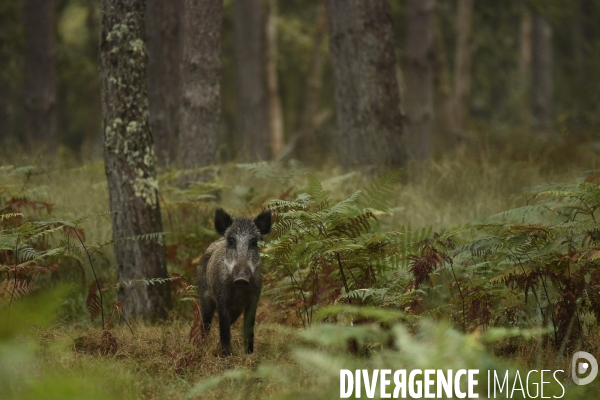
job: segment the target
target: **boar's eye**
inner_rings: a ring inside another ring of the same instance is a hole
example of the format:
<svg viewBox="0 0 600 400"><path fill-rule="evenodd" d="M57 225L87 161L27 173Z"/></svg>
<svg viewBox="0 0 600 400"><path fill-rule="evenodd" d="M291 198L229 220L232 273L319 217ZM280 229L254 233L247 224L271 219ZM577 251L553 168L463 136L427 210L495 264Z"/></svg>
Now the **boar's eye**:
<svg viewBox="0 0 600 400"><path fill-rule="evenodd" d="M250 247L255 248L253 247L257 247L257 239L253 238L255 239L251 239L250 242Z"/></svg>
<svg viewBox="0 0 600 400"><path fill-rule="evenodd" d="M230 247L235 247L235 239L232 237L228 237L227 240L227 246Z"/></svg>

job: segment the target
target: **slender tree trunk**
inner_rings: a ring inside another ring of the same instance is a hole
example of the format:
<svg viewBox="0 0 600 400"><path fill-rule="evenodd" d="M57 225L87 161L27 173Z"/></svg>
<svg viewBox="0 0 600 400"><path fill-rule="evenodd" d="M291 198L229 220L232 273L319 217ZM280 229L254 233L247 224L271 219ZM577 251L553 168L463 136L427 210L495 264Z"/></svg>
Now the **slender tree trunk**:
<svg viewBox="0 0 600 400"><path fill-rule="evenodd" d="M314 147L316 143L315 130L315 121L319 107L319 100L323 81L324 59L322 47L327 31L327 11L325 5L321 4L318 11L314 41L314 47L311 57L310 68L305 91L303 98L303 104L299 118L298 129L302 138L300 144L299 153L305 160L309 154L313 152Z"/></svg>
<svg viewBox="0 0 600 400"><path fill-rule="evenodd" d="M532 20L530 12L524 12L521 22L520 33L520 41L519 68L520 80L525 83L531 67L532 53Z"/></svg>
<svg viewBox="0 0 600 400"><path fill-rule="evenodd" d="M26 125L26 133L28 144L33 149L43 145L47 150L53 151L56 147L56 118L57 88L55 66L55 59L54 36L55 32L54 15L54 1L48 0L24 0L25 47L24 84L24 105Z"/></svg>
<svg viewBox="0 0 600 400"><path fill-rule="evenodd" d="M318 144L316 138L316 129L319 124L330 115L330 111L326 110L324 114L317 115L319 108L319 101L323 80L324 59L323 48L323 41L327 32L327 11L324 3L321 3L318 8L313 41L314 45L309 64L309 69L304 92L302 98L302 102L296 124L294 135L285 149L279 156L279 161L288 158L293 155L305 162L313 162L319 155L319 151L316 147Z"/></svg>
<svg viewBox="0 0 600 400"><path fill-rule="evenodd" d="M150 127L154 138L155 148L158 163L163 166L175 161L177 154L177 144L179 128L180 89L181 35L181 20L183 16L183 0L148 0L146 13L147 29L148 66L147 70L148 82L148 93L150 116Z"/></svg>
<svg viewBox="0 0 600 400"><path fill-rule="evenodd" d="M528 99L530 91L530 85L529 85L531 73L532 51L532 20L530 12L525 11L522 17L521 23L520 36L519 72L519 86L523 91L522 95L524 99ZM522 116L525 121L529 121L531 118L531 108L529 105L529 101L525 101L522 108Z"/></svg>
<svg viewBox="0 0 600 400"><path fill-rule="evenodd" d="M575 67L576 80L580 90L584 89L585 73L584 74L585 45L584 22L584 18L581 0L574 0L572 3L572 23L571 27L572 33L572 50Z"/></svg>
<svg viewBox="0 0 600 400"><path fill-rule="evenodd" d="M471 71L473 50L472 43L472 30L473 10L474 0L458 0L457 21L456 25L457 31L455 62L454 99L454 104L456 127L459 132L463 131L465 118L467 114L471 79Z"/></svg>
<svg viewBox="0 0 600 400"><path fill-rule="evenodd" d="M431 132L433 124L433 77L435 50L434 16L435 0L408 0L408 6L406 68L407 99L405 105L407 120L407 128L410 155L421 163L429 158L431 149Z"/></svg>
<svg viewBox="0 0 600 400"><path fill-rule="evenodd" d="M83 159L97 158L102 152L102 107L100 97L95 97L89 104L88 112L93 116L88 119L80 147L80 157ZM87 16L85 24L88 32L100 32L100 27L99 16L97 12L98 8L98 4L97 0L85 0L84 4L87 9ZM97 61L99 52L99 43L97 34L91 34L87 37L85 56L92 60ZM100 87L99 76L98 77L98 82L93 82L94 87Z"/></svg>
<svg viewBox="0 0 600 400"><path fill-rule="evenodd" d="M122 238L163 232L158 197L153 145L148 118L146 79L147 56L144 40L145 35L144 22L145 0L101 0L101 38L100 42L105 171L107 176L113 224L113 233L118 282L139 279L164 278L167 274L164 241L162 237L143 240L118 240ZM170 303L170 293L167 286L162 284L148 285L143 282L120 287L118 297L125 305L124 314L126 318L142 318L149 321L166 318L166 310Z"/></svg>
<svg viewBox="0 0 600 400"><path fill-rule="evenodd" d="M261 5L261 0L234 0L234 47L236 63L237 95L236 103L237 107L237 140L238 154L242 160L249 161L264 160L269 159L271 155L268 118L269 114L266 83L263 9Z"/></svg>
<svg viewBox="0 0 600 400"><path fill-rule="evenodd" d="M456 120L454 111L453 90L449 63L444 42L442 31L438 21L436 19L435 30L435 74L434 81L436 88L437 100L436 109L437 107L436 130L441 135L438 141L439 145L438 150L446 152L451 149L454 149L460 141L460 136L456 124Z"/></svg>
<svg viewBox="0 0 600 400"><path fill-rule="evenodd" d="M541 134L546 135L552 126L552 106L553 102L552 61L552 29L546 18L538 14L533 14L532 23L532 105L534 120L534 126L539 130Z"/></svg>
<svg viewBox="0 0 600 400"><path fill-rule="evenodd" d="M330 44L334 81L336 110L338 125L338 141L340 162L344 168L348 168L380 164L401 165L404 161L404 149L401 144L403 133L403 118L400 111L400 103L396 72L396 59L394 49L390 6L388 0L327 0L330 34Z"/></svg>
<svg viewBox="0 0 600 400"><path fill-rule="evenodd" d="M223 0L185 0L185 14L183 20L183 55L181 71L182 86L181 84L182 98L180 116L179 164L183 168L189 169L216 164L219 136L221 105L221 89L220 85L221 71L221 37Z"/></svg>
<svg viewBox="0 0 600 400"><path fill-rule="evenodd" d="M279 87L277 65L278 50L277 39L277 0L269 0L266 35L267 51L267 85L269 104L269 119L271 152L273 157L277 157L282 152L284 144L284 125L282 108Z"/></svg>
<svg viewBox="0 0 600 400"><path fill-rule="evenodd" d="M4 146L9 135L10 130L9 127L10 125L8 109L9 105L9 96L10 89L8 84L1 78L4 78L0 76L0 146ZM0 68L4 67L0 63Z"/></svg>

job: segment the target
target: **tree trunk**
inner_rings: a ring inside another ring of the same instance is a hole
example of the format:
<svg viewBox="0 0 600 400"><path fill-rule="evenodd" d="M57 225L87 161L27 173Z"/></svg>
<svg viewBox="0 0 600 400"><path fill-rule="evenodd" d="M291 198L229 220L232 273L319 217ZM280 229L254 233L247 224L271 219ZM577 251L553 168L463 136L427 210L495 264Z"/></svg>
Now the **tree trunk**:
<svg viewBox="0 0 600 400"><path fill-rule="evenodd" d="M267 53L267 87L269 103L269 119L271 152L273 157L277 157L282 152L284 144L284 127L282 107L279 91L277 64L278 51L277 38L277 0L269 0L266 35Z"/></svg>
<svg viewBox="0 0 600 400"><path fill-rule="evenodd" d="M221 89L220 85L221 71L221 52L222 0L185 0L185 12L183 20L182 38L183 42L183 56L181 70L181 84L182 98L180 116L179 163L182 168L189 169L216 164L219 136L221 108Z"/></svg>
<svg viewBox="0 0 600 400"><path fill-rule="evenodd" d="M460 142L460 136L456 124L456 117L454 111L453 90L449 62L447 56L443 35L439 22L436 19L435 28L435 74L434 81L437 96L436 113L436 130L440 135L439 140L434 141L439 145L434 149L446 153L451 149L454 149Z"/></svg>
<svg viewBox="0 0 600 400"><path fill-rule="evenodd" d="M148 0L146 16L147 22L146 27L148 58L148 95L150 114L150 127L153 135L157 160L160 165L167 165L175 161L177 154L177 145L179 124L180 89L181 35L181 20L183 16L183 0Z"/></svg>
<svg viewBox="0 0 600 400"><path fill-rule="evenodd" d="M390 6L388 0L326 0L329 18L330 46L334 82L336 110L338 126L338 143L340 162L344 168L371 166L378 164L401 165L404 161L404 149L402 145L403 119L400 110L400 102L396 74L396 60L394 47Z"/></svg>
<svg viewBox="0 0 600 400"><path fill-rule="evenodd" d="M245 161L265 160L270 158L271 154L269 142L268 102L266 88L265 56L264 47L264 30L263 11L260 0L234 0L234 47L236 63L237 95L236 103L237 107L237 136L238 156Z"/></svg>
<svg viewBox="0 0 600 400"><path fill-rule="evenodd" d="M541 134L546 135L552 126L552 113L553 93L552 70L552 29L546 18L538 14L534 14L532 21L532 105L534 120L534 126L539 130Z"/></svg>
<svg viewBox="0 0 600 400"><path fill-rule="evenodd" d="M532 30L532 20L530 12L524 12L521 22L520 33L519 73L521 83L525 83L531 67L532 53L532 36L531 38Z"/></svg>
<svg viewBox="0 0 600 400"><path fill-rule="evenodd" d="M314 45L309 64L309 69L303 94L299 115L296 120L295 131L293 136L283 151L278 155L277 160L282 161L294 157L306 163L311 163L321 158L320 149L317 142L315 133L317 127L329 117L331 112L327 109L317 115L319 107L319 102L323 80L324 59L323 50L323 40L326 34L327 26L327 11L323 2L318 7L316 22L315 32L313 40Z"/></svg>
<svg viewBox="0 0 600 400"><path fill-rule="evenodd" d="M145 0L101 0L101 34L100 45L105 167L109 187L110 207L112 212L114 245L118 282L138 279L164 278L167 274L164 241L163 237L141 240L118 240L123 238L162 232L162 224L158 197L153 145L148 118L146 79L147 56L144 41L144 22ZM125 304L124 317L129 318L142 318L148 320L164 319L170 302L170 292L165 284L148 285L143 282L119 287L118 298Z"/></svg>
<svg viewBox="0 0 600 400"><path fill-rule="evenodd" d="M0 75L0 146L5 146L9 135L10 130L9 127L10 125L8 109L9 105L9 97L10 89L8 83L4 81L3 77ZM0 69L4 66L0 64Z"/></svg>
<svg viewBox="0 0 600 400"><path fill-rule="evenodd" d="M26 138L31 150L42 146L51 151L56 148L56 105L57 99L54 38L55 29L54 18L54 1L46 0L24 0L25 51L24 80L24 106L26 125Z"/></svg>
<svg viewBox="0 0 600 400"><path fill-rule="evenodd" d="M314 38L314 47L311 55L310 66L302 101L302 105L296 126L296 153L300 160L310 162L314 160L315 152L315 147L317 144L315 133L316 128L315 121L319 107L319 102L323 80L324 58L322 46L327 32L327 11L323 2L319 7L317 14L316 28Z"/></svg>
<svg viewBox="0 0 600 400"><path fill-rule="evenodd" d="M584 22L585 18L581 0L574 0L572 6L572 13L573 13L571 25L572 35L572 51L575 63L575 72L578 84L580 89L583 89L583 83L585 79L584 66L585 52L586 42L585 44Z"/></svg>
<svg viewBox="0 0 600 400"><path fill-rule="evenodd" d="M434 32L434 16L435 0L409 0L407 8L408 19L407 28L406 77L407 100L405 104L409 150L411 156L420 163L428 159L430 155L431 139L430 137L433 123L433 69L435 49Z"/></svg>
<svg viewBox="0 0 600 400"><path fill-rule="evenodd" d="M519 86L522 90L521 94L523 99L528 99L530 91L530 85L529 85L531 73L532 49L532 20L530 12L525 11L522 16L520 32L520 43L519 66ZM529 101L525 100L521 112L524 121L529 121L531 118L531 109Z"/></svg>
<svg viewBox="0 0 600 400"><path fill-rule="evenodd" d="M464 123L468 108L468 102L471 80L471 71L473 50L472 43L472 31L473 9L474 0L458 0L457 21L457 35L455 59L454 105L456 128L459 133L464 129Z"/></svg>

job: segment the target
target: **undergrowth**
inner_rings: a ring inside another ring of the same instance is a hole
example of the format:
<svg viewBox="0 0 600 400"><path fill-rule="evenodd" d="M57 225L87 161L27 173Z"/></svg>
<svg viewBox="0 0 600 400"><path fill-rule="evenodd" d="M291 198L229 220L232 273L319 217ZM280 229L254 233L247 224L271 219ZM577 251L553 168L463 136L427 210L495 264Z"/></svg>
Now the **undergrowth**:
<svg viewBox="0 0 600 400"><path fill-rule="evenodd" d="M400 170L375 178L356 172L311 173L299 163L226 165L201 171L164 171L159 177L170 277L160 281L141 280L147 284L169 284L177 300L169 323L156 328L121 320L123 304L114 300L117 286L115 275L104 179L99 164L57 172L27 167L0 168L0 329L0 390L10 388L8 398L37 398L45 391L69 391L85 398L187 398L338 397L340 369L470 368L508 370L512 377L523 366L569 370L569 358L575 350L598 348L600 308L600 233L596 227L600 202L600 175L593 173L573 181L574 168L552 175L570 183L542 184L550 176L524 161L492 167L483 159L435 161L423 171L420 180L404 178ZM257 354L221 360L212 356L216 339L203 340L194 334L198 316L194 285L196 264L204 249L216 238L211 219L217 205L237 214L252 214L266 206L273 211L275 225L262 248L266 283L258 313ZM591 388L568 388L568 399L598 396ZM103 375L116 379L112 387L103 389ZM38 380L27 378L28 369ZM68 192L82 193L80 200Z"/></svg>

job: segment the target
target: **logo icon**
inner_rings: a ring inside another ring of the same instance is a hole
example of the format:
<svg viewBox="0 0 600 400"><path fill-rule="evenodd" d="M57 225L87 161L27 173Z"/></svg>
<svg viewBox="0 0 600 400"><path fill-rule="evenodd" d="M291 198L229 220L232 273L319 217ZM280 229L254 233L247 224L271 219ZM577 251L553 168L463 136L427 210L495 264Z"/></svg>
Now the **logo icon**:
<svg viewBox="0 0 600 400"><path fill-rule="evenodd" d="M596 359L589 353L583 351L579 351L574 354L572 360L572 378L575 384L580 385L586 385L590 383L594 380L598 373L598 364ZM586 374L589 370L589 375L584 378L580 378L580 375ZM585 362L578 360L585 359Z"/></svg>

